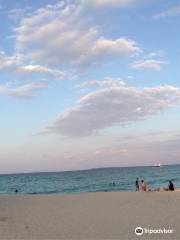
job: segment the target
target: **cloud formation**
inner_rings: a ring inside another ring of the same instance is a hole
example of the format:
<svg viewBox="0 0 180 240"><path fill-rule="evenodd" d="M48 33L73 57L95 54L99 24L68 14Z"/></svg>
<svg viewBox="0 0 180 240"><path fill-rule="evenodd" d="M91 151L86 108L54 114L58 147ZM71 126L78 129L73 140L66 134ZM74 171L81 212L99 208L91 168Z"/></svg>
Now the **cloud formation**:
<svg viewBox="0 0 180 240"><path fill-rule="evenodd" d="M158 19L167 17L171 17L178 16L180 13L180 5L177 5L173 7L159 13L153 16L154 19Z"/></svg>
<svg viewBox="0 0 180 240"><path fill-rule="evenodd" d="M68 110L63 114L57 117L55 121L51 124L45 128L44 132L55 133L73 137L77 137L86 136L90 135L95 134L100 130L110 127L114 125L120 125L122 126L138 120L142 120L148 116L153 115L166 110L176 105L180 104L180 89L172 86L161 86L152 88L148 88L140 89L132 87L124 86L106 88L86 95L79 100L78 104Z"/></svg>
<svg viewBox="0 0 180 240"><path fill-rule="evenodd" d="M85 16L87 10L85 1L60 1L56 4L49 4L34 11L30 8L24 9L13 9L8 12L11 19L17 13L19 21L15 21L16 28L14 28L15 35L14 38L15 42L14 51L14 55L9 56L4 52L0 50L0 70L4 71L10 76L7 79L8 85L1 85L1 94L21 98L21 95L25 97L32 96L36 87L41 88L42 80L57 80L72 79L78 75L73 73L80 67L91 67L98 66L104 63L118 60L120 58L132 57L136 55L141 51L137 43L133 40L125 37L111 38L104 37L99 26L90 26L88 16ZM136 1L133 0L119 1L111 1L112 5L125 6ZM21 92L20 82L22 79L29 83L22 86L28 88L27 92ZM94 1L93 4L102 5L101 1ZM105 0L103 4L108 6L110 1ZM112 83L105 81L103 85L111 85ZM31 78L39 84L35 86ZM13 82L18 83L14 88ZM11 80L13 75L13 81Z"/></svg>
<svg viewBox="0 0 180 240"><path fill-rule="evenodd" d="M38 65L26 65L22 66L19 66L17 70L18 72L27 73L51 73L52 71L52 70L44 66Z"/></svg>
<svg viewBox="0 0 180 240"><path fill-rule="evenodd" d="M137 2L140 2L140 0L89 0L89 1L93 6L98 7L126 7L131 5Z"/></svg>
<svg viewBox="0 0 180 240"><path fill-rule="evenodd" d="M6 85L0 85L0 95L3 95L18 99L26 99L31 98L35 96L36 96L36 91L38 90L47 88L49 86L45 83L31 83L23 85L14 87Z"/></svg>
<svg viewBox="0 0 180 240"><path fill-rule="evenodd" d="M19 63L20 65L21 59L20 55L14 56L7 56L5 52L4 51L0 51L0 70L7 70L14 69Z"/></svg>
<svg viewBox="0 0 180 240"><path fill-rule="evenodd" d="M7 84L1 84L0 87L0 95L8 96L13 98L20 99L25 99L35 97L38 90L40 90L48 88L48 82L49 78L52 81L64 80L66 78L72 78L72 77L71 73L67 74L64 72L59 71L48 68L38 65L18 65L18 62L12 57L6 59L2 59L2 64L0 70L6 71L7 73L11 75L15 73L21 75L19 74L24 74L28 77L25 81L29 83L27 83L22 85L21 80L17 79L16 81L13 77L13 79L7 80ZM32 82L31 78L29 77L33 77L34 81L36 80L36 82Z"/></svg>
<svg viewBox="0 0 180 240"><path fill-rule="evenodd" d="M97 80L87 81L79 85L78 87L82 88L81 89L102 87L115 87L124 86L125 84L125 82L120 79L115 79L108 77L104 78L106 79L101 80Z"/></svg>
<svg viewBox="0 0 180 240"><path fill-rule="evenodd" d="M84 9L82 4L66 4L65 2L61 2L56 5L49 5L34 12L31 16L22 18L19 27L16 28L17 40L17 48L21 53L25 53L28 57L36 62L45 63L49 65L66 65L66 67L69 65L89 65L99 64L104 61L108 61L109 59L123 57L132 56L141 51L134 40L122 37L115 39L109 39L102 36L98 27L97 26L89 27L87 21L84 17Z"/></svg>
<svg viewBox="0 0 180 240"><path fill-rule="evenodd" d="M146 60L136 61L132 64L132 68L136 69L140 69L153 70L157 71L161 70L162 65L167 64L164 61L152 59L148 59Z"/></svg>
<svg viewBox="0 0 180 240"><path fill-rule="evenodd" d="M37 76L41 75L47 78L51 77L50 78L52 81L52 79L57 80L63 80L67 78L71 78L72 77L70 73L69 74L64 71L62 71L55 69L49 68L45 66L41 65L37 65L33 64L35 65L23 65L17 66L16 71L15 69L16 73L26 74L29 75L33 74Z"/></svg>

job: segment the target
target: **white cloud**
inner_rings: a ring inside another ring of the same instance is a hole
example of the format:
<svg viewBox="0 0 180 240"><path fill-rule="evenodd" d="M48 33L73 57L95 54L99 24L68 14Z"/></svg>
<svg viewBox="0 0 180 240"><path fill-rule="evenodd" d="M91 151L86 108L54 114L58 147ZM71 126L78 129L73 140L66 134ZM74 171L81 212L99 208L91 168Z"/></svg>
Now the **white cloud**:
<svg viewBox="0 0 180 240"><path fill-rule="evenodd" d="M131 5L135 3L141 1L139 0L89 0L88 2L91 2L89 3L96 7L112 7L110 6L115 7L126 7ZM85 3L85 1L87 2L87 0L84 0Z"/></svg>
<svg viewBox="0 0 180 240"><path fill-rule="evenodd" d="M158 19L167 17L171 17L176 16L180 14L180 5L176 5L178 6L175 6L166 10L166 11L161 12L153 16L154 19Z"/></svg>
<svg viewBox="0 0 180 240"><path fill-rule="evenodd" d="M51 70L46 67L39 65L26 65L24 66L19 66L17 70L18 71L24 73L48 73L53 71Z"/></svg>
<svg viewBox="0 0 180 240"><path fill-rule="evenodd" d="M157 50L159 51L153 51L147 54L147 58L154 58L159 57L163 57L164 53L162 50Z"/></svg>
<svg viewBox="0 0 180 240"><path fill-rule="evenodd" d="M18 28L16 28L17 40L17 50L25 54L32 60L36 62L45 63L51 65L67 65L76 65L91 64L89 65L99 64L112 58L121 57L132 56L140 51L136 43L132 40L127 38L109 39L103 38L98 27L94 26L92 27L88 26L87 20L84 16L85 13L82 4L61 4L63 3L55 5L49 5L44 8L37 10L33 15L22 19Z"/></svg>
<svg viewBox="0 0 180 240"><path fill-rule="evenodd" d="M30 75L28 74L37 74L35 75L41 74L45 75L47 77L52 77L57 80L63 80L67 77L68 78L70 78L70 73L68 74L65 72L59 70L53 69L40 65L21 65L16 68L16 72L19 73L26 74ZM52 78L51 79L52 81Z"/></svg>
<svg viewBox="0 0 180 240"><path fill-rule="evenodd" d="M83 89L83 88L87 88L102 87L114 87L123 86L125 85L125 81L124 83L121 79L115 79L108 77L104 78L106 79L101 80L97 80L87 81L83 83L78 86L79 87Z"/></svg>
<svg viewBox="0 0 180 240"><path fill-rule="evenodd" d="M154 70L158 71L161 70L162 65L166 64L166 62L160 60L150 59L146 59L148 60L143 60L134 62L132 65L133 68L136 69L141 69Z"/></svg>
<svg viewBox="0 0 180 240"><path fill-rule="evenodd" d="M8 56L4 53L6 52L0 51L0 70L4 70L5 69L9 70L10 69L14 69L16 66L17 65L21 62L21 58L20 55L14 56Z"/></svg>
<svg viewBox="0 0 180 240"><path fill-rule="evenodd" d="M43 77L47 78L51 77L51 79L52 81L52 77L57 80L64 80L65 78L69 78L68 79L73 77L73 73L69 72L69 73L64 72L66 71L61 71L57 69L54 69L41 65L34 64L24 65L24 60L22 55L18 54L14 56L7 56L4 51L0 51L0 70L6 71L9 74L15 73L20 74L25 74L29 76L30 78L31 74L34 74L39 78L40 73Z"/></svg>
<svg viewBox="0 0 180 240"><path fill-rule="evenodd" d="M13 9L9 11L9 18L18 17L18 27L14 29L15 31L15 54L11 56L7 56L5 52L0 51L0 70L6 71L9 75L9 79L13 78L13 83L14 82L19 83L19 76L22 80L22 73L26 75L23 79L29 82L32 78L41 84L42 79L45 80L58 80L71 79L76 77L75 71L76 67L83 66L91 66L98 65L111 60L127 57L132 57L140 52L140 50L135 41L124 37L120 37L115 39L108 39L103 37L98 26L89 26L88 18L85 14L87 9L82 1L62 1L55 4L46 6L30 13L31 8L21 9ZM6 93L6 95L15 95L17 89L4 85L6 86L1 86L1 92ZM103 84L112 84L107 82ZM28 14L25 16L25 12Z"/></svg>
<svg viewBox="0 0 180 240"><path fill-rule="evenodd" d="M163 86L151 88L139 89L131 87L124 86L114 87L102 89L98 91L88 94L79 100L78 104L68 110L64 114L60 114L54 122L45 128L44 132L55 133L74 137L87 136L96 133L100 130L107 128L114 125L125 125L138 120L141 120L150 115L156 114L169 108L175 105L180 104L180 89L172 86Z"/></svg>
<svg viewBox="0 0 180 240"><path fill-rule="evenodd" d="M49 86L45 83L30 83L23 85L14 87L7 85L0 85L0 95L3 95L11 97L18 99L24 99L31 98L37 95L34 93L38 90L47 88Z"/></svg>
<svg viewBox="0 0 180 240"><path fill-rule="evenodd" d="M140 50L137 46L135 42L129 39L121 38L114 40L100 38L96 40L95 41L90 47L89 45L89 50L84 54L79 57L75 62L76 63L80 64L89 63L89 61L95 63L101 62L108 58L124 57L128 56L132 56L138 53Z"/></svg>

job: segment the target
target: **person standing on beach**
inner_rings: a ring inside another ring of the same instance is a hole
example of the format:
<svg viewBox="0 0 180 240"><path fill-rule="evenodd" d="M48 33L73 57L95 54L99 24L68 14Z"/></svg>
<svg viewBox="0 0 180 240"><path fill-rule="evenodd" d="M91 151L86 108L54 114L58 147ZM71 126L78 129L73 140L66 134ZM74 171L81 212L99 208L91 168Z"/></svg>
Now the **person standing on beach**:
<svg viewBox="0 0 180 240"><path fill-rule="evenodd" d="M144 181L143 179L141 182L141 191L142 191L146 192L147 190L147 186L145 182Z"/></svg>
<svg viewBox="0 0 180 240"><path fill-rule="evenodd" d="M136 187L136 191L139 191L139 179L137 178L135 183Z"/></svg>

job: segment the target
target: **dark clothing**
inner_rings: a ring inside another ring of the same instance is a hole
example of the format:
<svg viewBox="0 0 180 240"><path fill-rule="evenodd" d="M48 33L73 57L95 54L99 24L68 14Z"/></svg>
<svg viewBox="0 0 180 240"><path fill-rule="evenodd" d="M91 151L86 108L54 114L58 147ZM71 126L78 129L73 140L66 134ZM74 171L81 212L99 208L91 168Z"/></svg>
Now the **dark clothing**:
<svg viewBox="0 0 180 240"><path fill-rule="evenodd" d="M136 180L136 191L139 191L139 182L140 181Z"/></svg>
<svg viewBox="0 0 180 240"><path fill-rule="evenodd" d="M174 191L174 186L172 182L170 182L169 185L169 191Z"/></svg>

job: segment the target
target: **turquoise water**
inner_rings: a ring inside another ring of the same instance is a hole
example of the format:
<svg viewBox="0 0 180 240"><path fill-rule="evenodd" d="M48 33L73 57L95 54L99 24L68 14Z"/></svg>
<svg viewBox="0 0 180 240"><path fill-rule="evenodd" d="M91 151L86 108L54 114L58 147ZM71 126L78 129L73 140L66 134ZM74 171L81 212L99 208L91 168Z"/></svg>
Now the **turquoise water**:
<svg viewBox="0 0 180 240"><path fill-rule="evenodd" d="M174 165L172 166L163 166L159 168L145 167L137 167L115 168L96 169L79 171L60 172L52 173L38 173L18 174L0 175L0 194L15 194L15 190L17 189L19 194L58 194L79 193L86 192L109 191L135 191L135 181L136 177L143 179L147 182L149 188L162 187L167 186L168 180L172 180L176 187L180 187L180 165ZM114 181L115 187L113 184Z"/></svg>

